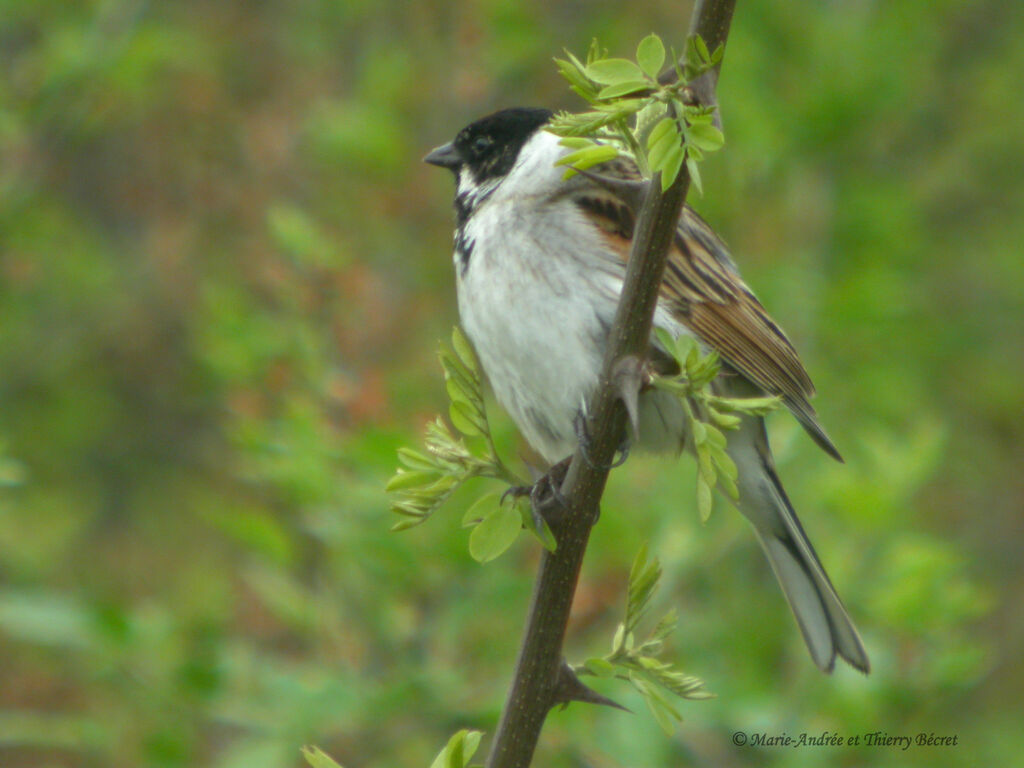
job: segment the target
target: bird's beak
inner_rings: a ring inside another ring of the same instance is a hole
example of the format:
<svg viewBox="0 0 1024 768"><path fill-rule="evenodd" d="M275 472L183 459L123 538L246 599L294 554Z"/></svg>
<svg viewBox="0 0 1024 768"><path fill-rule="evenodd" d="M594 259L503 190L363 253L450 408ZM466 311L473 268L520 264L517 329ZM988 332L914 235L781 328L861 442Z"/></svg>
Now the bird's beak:
<svg viewBox="0 0 1024 768"><path fill-rule="evenodd" d="M454 147L453 143L449 143L436 148L423 158L424 162L455 171L463 162L458 150Z"/></svg>

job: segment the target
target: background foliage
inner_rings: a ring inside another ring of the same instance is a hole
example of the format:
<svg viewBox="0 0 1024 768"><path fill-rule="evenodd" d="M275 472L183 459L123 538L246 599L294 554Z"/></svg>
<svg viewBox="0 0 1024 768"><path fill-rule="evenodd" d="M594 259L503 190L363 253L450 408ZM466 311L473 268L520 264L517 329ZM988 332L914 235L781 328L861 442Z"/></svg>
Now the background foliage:
<svg viewBox="0 0 1024 768"><path fill-rule="evenodd" d="M393 535L383 488L399 445L418 441L423 425L446 404L435 348L456 320L449 260L451 179L418 160L474 116L519 102L578 110L550 60L565 48L584 50L593 36L621 56L652 30L679 44L689 11L669 2L510 2L144 2L140 0L0 0L0 761L5 766L196 766L263 768L300 765L299 745L316 742L348 766L424 766L458 727L492 730L508 684L538 546L524 537L502 560L482 568L468 557L458 501L428 525ZM1021 141L1024 6L1011 0L822 3L748 0L737 11L720 90L728 145L704 166L701 211L724 235L763 301L797 341L822 394L817 407L848 463L834 465L783 415L771 420L780 471L867 643L875 668L867 680L845 669L825 678L812 666L746 523L723 504L703 527L693 511L693 464L640 457L614 473L578 594L569 656L602 655L621 612L629 563L644 540L666 568L659 604L683 617L672 654L719 698L683 704L684 724L669 740L624 688L604 687L638 714L574 706L549 718L538 761L551 766L1011 764L1019 753L1019 692L1024 687L1021 541L1024 349L1024 146ZM736 748L732 732L958 734L957 748ZM498 420L506 456L521 450L508 421Z"/></svg>

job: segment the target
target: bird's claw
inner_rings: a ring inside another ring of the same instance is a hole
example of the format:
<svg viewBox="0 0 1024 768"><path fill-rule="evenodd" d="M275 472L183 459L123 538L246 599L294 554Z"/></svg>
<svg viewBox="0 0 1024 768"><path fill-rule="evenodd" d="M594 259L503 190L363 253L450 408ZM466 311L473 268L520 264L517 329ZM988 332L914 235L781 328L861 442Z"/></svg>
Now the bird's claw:
<svg viewBox="0 0 1024 768"><path fill-rule="evenodd" d="M630 454L630 442L628 437L624 438L616 450L619 454L619 458L606 465L599 465L592 460L589 454L590 436L587 430L585 418L580 411L575 418L574 425L579 446L583 458L590 467L597 470L608 471L624 464Z"/></svg>

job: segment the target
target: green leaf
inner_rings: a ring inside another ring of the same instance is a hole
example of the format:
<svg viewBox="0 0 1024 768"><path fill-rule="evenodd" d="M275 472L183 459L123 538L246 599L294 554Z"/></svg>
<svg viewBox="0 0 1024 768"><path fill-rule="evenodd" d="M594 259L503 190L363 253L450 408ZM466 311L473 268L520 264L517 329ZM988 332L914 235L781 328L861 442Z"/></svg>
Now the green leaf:
<svg viewBox="0 0 1024 768"><path fill-rule="evenodd" d="M477 358L469 341L462 331L458 326L454 326L452 334L452 346L459 358L468 368L474 372L478 370Z"/></svg>
<svg viewBox="0 0 1024 768"><path fill-rule="evenodd" d="M724 490L728 497L734 501L738 501L739 497L739 493L736 479L723 472L718 475L718 486Z"/></svg>
<svg viewBox="0 0 1024 768"><path fill-rule="evenodd" d="M400 463L413 470L436 470L436 464L427 456L413 449L402 447L397 452Z"/></svg>
<svg viewBox="0 0 1024 768"><path fill-rule="evenodd" d="M612 99L621 96L652 88L651 82L644 80L634 80L632 81L625 81L606 86L597 95L597 99Z"/></svg>
<svg viewBox="0 0 1024 768"><path fill-rule="evenodd" d="M400 469L388 482L385 488L385 492L391 492L408 489L416 487L425 486L435 481L438 473L430 471L407 471Z"/></svg>
<svg viewBox="0 0 1024 768"><path fill-rule="evenodd" d="M706 440L709 445L715 448L724 449L726 445L726 439L723 433L716 427L710 424L704 423L706 434Z"/></svg>
<svg viewBox="0 0 1024 768"><path fill-rule="evenodd" d="M678 343L677 338L671 334L668 330L660 327L656 327L655 330L656 337L663 348L671 354L675 350Z"/></svg>
<svg viewBox="0 0 1024 768"><path fill-rule="evenodd" d="M490 512L499 506L500 502L500 495L494 491L481 496L467 509L462 518L462 527L468 527L479 524Z"/></svg>
<svg viewBox="0 0 1024 768"><path fill-rule="evenodd" d="M522 527L521 516L512 505L500 505L487 514L473 530L469 538L469 553L476 561L483 563L493 560L509 548L514 542Z"/></svg>
<svg viewBox="0 0 1024 768"><path fill-rule="evenodd" d="M721 428L733 430L738 428L742 421L740 417L730 414L724 414L717 409L712 407L707 407L709 417L714 424Z"/></svg>
<svg viewBox="0 0 1024 768"><path fill-rule="evenodd" d="M708 49L706 43L700 35L695 35L693 39L694 45L702 63L710 63L711 57Z"/></svg>
<svg viewBox="0 0 1024 768"><path fill-rule="evenodd" d="M644 680L635 674L630 673L629 678L634 687L643 695L649 709L661 728L670 736L675 732L676 724L681 719L681 715L663 696L656 686Z"/></svg>
<svg viewBox="0 0 1024 768"><path fill-rule="evenodd" d="M572 88L581 96L588 101L593 99L596 95L596 91L592 85L590 80L586 77L582 69L573 56L573 62L560 59L554 59L559 72L569 83Z"/></svg>
<svg viewBox="0 0 1024 768"><path fill-rule="evenodd" d="M432 763L430 768L465 768L478 747L483 732L464 729L459 731L451 737L446 745L436 757Z"/></svg>
<svg viewBox="0 0 1024 768"><path fill-rule="evenodd" d="M478 401L476 394L466 387L465 382L457 375L446 376L445 384L447 393L451 402L461 402L474 407Z"/></svg>
<svg viewBox="0 0 1024 768"><path fill-rule="evenodd" d="M696 161L691 153L687 153L686 161L691 183L699 194L703 195L702 182L697 162Z"/></svg>
<svg viewBox="0 0 1024 768"><path fill-rule="evenodd" d="M420 517L418 518L401 520L393 524L389 529L392 532L400 532L419 525L426 521L426 517Z"/></svg>
<svg viewBox="0 0 1024 768"><path fill-rule="evenodd" d="M613 119L620 119L631 116L644 107L649 102L643 98L634 98L632 99L625 99L606 104L595 104L595 110L599 112L604 112L613 116Z"/></svg>
<svg viewBox="0 0 1024 768"><path fill-rule="evenodd" d="M716 474L713 466L710 449L706 444L696 445L696 452L698 464L698 468L703 480L713 487L716 481Z"/></svg>
<svg viewBox="0 0 1024 768"><path fill-rule="evenodd" d="M611 85L628 81L644 80L644 73L636 64L626 59L616 58L597 60L585 67L584 74L592 80L603 85Z"/></svg>
<svg viewBox="0 0 1024 768"><path fill-rule="evenodd" d="M555 165L568 165L580 168L584 170L608 161L618 156L618 151L614 146L607 144L595 145L572 152L558 159Z"/></svg>
<svg viewBox="0 0 1024 768"><path fill-rule="evenodd" d="M691 427L695 446L699 447L704 445L707 440L707 428L705 424L698 420L694 420Z"/></svg>
<svg viewBox="0 0 1024 768"><path fill-rule="evenodd" d="M517 501L516 506L520 513L523 527L531 532L549 552L554 552L557 548L557 542L553 533L547 523L543 518L539 518L540 528L538 529L537 525L538 519L536 519L532 513L531 501L521 499Z"/></svg>
<svg viewBox="0 0 1024 768"><path fill-rule="evenodd" d="M698 509L701 521L705 524L710 517L712 509L712 489L702 475L698 475L697 482L697 493Z"/></svg>
<svg viewBox="0 0 1024 768"><path fill-rule="evenodd" d="M678 622L678 615L676 609L673 608L663 616L652 633L651 638L658 641L666 639L675 629Z"/></svg>
<svg viewBox="0 0 1024 768"><path fill-rule="evenodd" d="M603 658L598 657L594 657L587 660L584 665L586 669L596 676L603 678L609 678L615 675L615 665Z"/></svg>
<svg viewBox="0 0 1024 768"><path fill-rule="evenodd" d="M753 398L730 398L715 396L708 396L708 402L720 411L729 412L739 412L754 415L765 415L778 407L781 402L781 396L772 396Z"/></svg>
<svg viewBox="0 0 1024 768"><path fill-rule="evenodd" d="M659 561L655 558L648 560L646 544L638 551L631 568L627 597L625 632L632 632L644 613L655 591L662 572Z"/></svg>
<svg viewBox="0 0 1024 768"><path fill-rule="evenodd" d="M724 144L724 136L720 130L712 124L694 123L689 126L686 132L686 140L688 145L692 145L709 152L715 151L721 148Z"/></svg>
<svg viewBox="0 0 1024 768"><path fill-rule="evenodd" d="M648 160L650 166L653 172L659 170L664 166L667 155L675 148L680 147L680 139L677 132L674 127L674 121L670 120L668 128L659 130L657 140L649 143Z"/></svg>
<svg viewBox="0 0 1024 768"><path fill-rule="evenodd" d="M455 401L450 404L449 411L449 415L452 423L460 433L468 437L473 437L482 435L483 431L477 420L477 415L468 403L461 401Z"/></svg>
<svg viewBox="0 0 1024 768"><path fill-rule="evenodd" d="M653 33L643 39L638 46L636 56L640 68L651 78L656 78L664 64L665 54L665 48L663 43L657 35Z"/></svg>
<svg viewBox="0 0 1024 768"><path fill-rule="evenodd" d="M665 139L667 135L671 134L673 138L677 138L677 121L669 117L664 117L653 127L647 140L647 145L649 150L653 148L656 144Z"/></svg>
<svg viewBox="0 0 1024 768"><path fill-rule="evenodd" d="M572 136L560 138L559 144L568 148L577 149L582 149L595 145L595 143L592 139L581 137L573 137Z"/></svg>
<svg viewBox="0 0 1024 768"><path fill-rule="evenodd" d="M665 192L675 181L678 176L684 157L684 152L681 146L677 144L671 148L664 161L661 168L661 183L662 191Z"/></svg>
<svg viewBox="0 0 1024 768"><path fill-rule="evenodd" d="M465 766L476 752L483 734L483 731L468 731L465 736L464 759L463 767Z"/></svg>
<svg viewBox="0 0 1024 768"><path fill-rule="evenodd" d="M617 655L622 650L624 643L626 632L626 625L620 622L613 637L612 648L612 656Z"/></svg>
<svg viewBox="0 0 1024 768"><path fill-rule="evenodd" d="M313 768L343 768L338 763L316 746L305 746L301 748L302 754L308 764Z"/></svg>

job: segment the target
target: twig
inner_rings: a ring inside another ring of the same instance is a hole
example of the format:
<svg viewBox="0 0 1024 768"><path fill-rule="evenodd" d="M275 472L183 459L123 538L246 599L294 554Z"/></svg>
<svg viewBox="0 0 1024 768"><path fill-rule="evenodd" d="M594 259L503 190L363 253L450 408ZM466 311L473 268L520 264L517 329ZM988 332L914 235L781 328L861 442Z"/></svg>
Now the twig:
<svg viewBox="0 0 1024 768"><path fill-rule="evenodd" d="M487 761L488 768L528 768L544 722L551 707L565 699L562 666L562 649L573 597L590 532L597 516L611 461L625 433L627 413L620 387L616 385L614 373L623 358L645 359L650 341L653 317L669 246L673 240L690 179L684 166L674 183L663 194L658 177L649 185L637 221L632 250L615 319L610 330L601 382L590 405L587 425L589 462L576 450L561 489L569 510L551 525L557 541L557 551L543 553L513 681ZM691 19L689 35L701 34L711 51L726 42L736 0L696 0ZM713 104L718 66L696 96Z"/></svg>

